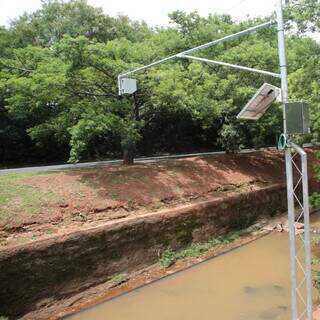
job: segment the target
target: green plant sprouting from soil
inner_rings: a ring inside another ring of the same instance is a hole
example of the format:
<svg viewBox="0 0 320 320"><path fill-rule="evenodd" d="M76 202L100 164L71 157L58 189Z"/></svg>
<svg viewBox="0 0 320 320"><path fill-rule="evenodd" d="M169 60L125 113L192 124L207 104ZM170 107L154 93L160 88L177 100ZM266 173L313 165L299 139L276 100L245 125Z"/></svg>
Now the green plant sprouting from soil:
<svg viewBox="0 0 320 320"><path fill-rule="evenodd" d="M163 252L160 257L159 262L162 267L167 268L174 264L177 260L184 259L189 257L196 258L200 257L211 249L219 245L227 245L231 243L240 237L243 233L243 231L236 231L220 237L210 239L207 243L192 243L187 247L181 250L177 251L172 250L172 248L169 248L164 251Z"/></svg>
<svg viewBox="0 0 320 320"><path fill-rule="evenodd" d="M127 280L127 276L124 274L116 274L112 276L110 281L112 282L113 286L117 286L126 281Z"/></svg>
<svg viewBox="0 0 320 320"><path fill-rule="evenodd" d="M313 285L319 292L320 290L320 258L316 257L318 256L313 256L311 261L312 267L312 271ZM320 243L320 235L314 235L311 240L313 248L316 248Z"/></svg>
<svg viewBox="0 0 320 320"><path fill-rule="evenodd" d="M320 244L320 235L315 235L317 236L313 236L311 240L312 244L312 245L316 246Z"/></svg>
<svg viewBox="0 0 320 320"><path fill-rule="evenodd" d="M320 271L318 270L319 268L320 263L320 259L316 258L313 258L312 261L312 265L315 266L316 269L313 268L312 271L313 285L319 292L320 290Z"/></svg>

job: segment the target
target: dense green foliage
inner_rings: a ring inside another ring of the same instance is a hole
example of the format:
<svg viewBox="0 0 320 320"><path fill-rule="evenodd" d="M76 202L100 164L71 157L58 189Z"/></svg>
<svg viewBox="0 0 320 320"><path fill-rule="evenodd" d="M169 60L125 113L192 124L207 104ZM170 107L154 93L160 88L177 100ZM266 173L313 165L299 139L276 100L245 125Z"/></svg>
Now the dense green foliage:
<svg viewBox="0 0 320 320"><path fill-rule="evenodd" d="M314 192L310 197L310 203L313 208L320 208L320 193L318 192ZM319 182L320 180L320 165L318 165L316 166L315 167L316 178ZM318 151L316 155L318 160L320 160L320 152ZM320 243L320 242L316 244L319 245ZM318 241L320 239L319 237Z"/></svg>
<svg viewBox="0 0 320 320"><path fill-rule="evenodd" d="M91 7L83 0L62 1L58 0L46 0L41 9L32 14L26 14L13 21L9 28L0 28L0 148L2 165L13 163L68 161L74 162L84 159L118 157L123 153L129 158L134 154L146 155L168 152L181 152L224 149L233 152L243 147L258 147L275 144L277 136L281 133L281 108L277 104L259 121L255 123L236 120L235 116L259 86L265 81L279 85L278 81L265 76L251 74L180 60L166 64L137 75L139 91L133 97L119 97L117 93L117 75L126 70L238 31L263 21L259 19L236 23L228 16L210 15L204 18L195 13L187 14L177 11L170 14L171 26L167 28L151 28L142 22L135 22L121 16L115 18L105 15L102 10ZM292 23L296 21L299 27L288 39L288 56L290 76L290 90L292 99L302 99L310 102L313 124L313 137L317 140L320 130L320 44L300 34L308 29L315 30L319 29L319 15L315 15L320 6L316 0L294 1L287 13ZM200 51L197 55L205 57L263 69L276 71L278 62L275 28L271 28L235 41Z"/></svg>
<svg viewBox="0 0 320 320"><path fill-rule="evenodd" d="M160 265L165 268L168 268L178 260L188 258L199 258L210 250L218 246L222 247L228 245L241 237L241 236L246 234L246 230L240 230L234 231L229 233L224 236L222 236L215 238L211 238L208 242L200 243L195 242L190 244L190 245L183 249L178 251L175 251L170 248L167 249L162 252L159 261Z"/></svg>

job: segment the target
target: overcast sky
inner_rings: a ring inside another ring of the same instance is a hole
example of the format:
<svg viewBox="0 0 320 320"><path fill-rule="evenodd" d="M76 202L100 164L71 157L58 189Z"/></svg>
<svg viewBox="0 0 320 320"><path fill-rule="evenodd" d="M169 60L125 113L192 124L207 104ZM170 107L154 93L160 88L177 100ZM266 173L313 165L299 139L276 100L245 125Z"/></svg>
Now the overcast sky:
<svg viewBox="0 0 320 320"><path fill-rule="evenodd" d="M245 18L248 13L251 16L262 15L271 12L274 8L274 0L261 1L253 0L165 0L88 0L89 4L103 8L105 13L110 15L125 14L133 19L146 21L152 25L164 25L168 24L167 14L177 9L187 11L197 11L202 15L206 15L210 13L228 13L232 15L237 19ZM9 20L20 15L25 11L30 12L40 8L41 0L0 0L0 24L7 24Z"/></svg>
<svg viewBox="0 0 320 320"><path fill-rule="evenodd" d="M137 20L144 20L151 25L168 25L168 13L178 9L189 12L192 11L197 11L202 15L206 16L210 13L227 13L233 16L236 20L240 20L249 16L251 17L268 14L275 10L275 0L191 0L102 0L88 0L89 4L103 8L104 12L110 15L114 16L120 13L127 15L131 18ZM0 0L0 25L7 25L9 21L25 12L32 12L41 7L41 0ZM315 37L320 40L320 33Z"/></svg>

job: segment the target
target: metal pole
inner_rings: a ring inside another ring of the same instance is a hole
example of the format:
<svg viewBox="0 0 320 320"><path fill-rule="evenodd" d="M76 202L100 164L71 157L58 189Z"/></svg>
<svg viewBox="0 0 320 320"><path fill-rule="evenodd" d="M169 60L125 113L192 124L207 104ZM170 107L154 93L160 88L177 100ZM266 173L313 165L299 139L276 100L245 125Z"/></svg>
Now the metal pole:
<svg viewBox="0 0 320 320"><path fill-rule="evenodd" d="M128 71L119 75L120 78L124 77L136 72L142 71L149 68L157 65L168 61L173 59L177 58L177 54L170 56L160 60L156 61L144 66L140 67L137 68L130 71Z"/></svg>
<svg viewBox="0 0 320 320"><path fill-rule="evenodd" d="M278 40L279 59L280 63L281 84L282 96L282 100L283 104L287 103L288 101L288 78L287 73L286 50L285 43L284 24L283 15L282 0L277 0L277 8L276 12L277 18ZM286 119L285 106L283 106L283 130L285 135L287 132L286 123Z"/></svg>
<svg viewBox="0 0 320 320"><path fill-rule="evenodd" d="M309 199L308 184L307 161L307 156L305 152L301 159L302 172L303 194L304 218L304 231L305 259L306 279L307 301L307 319L312 320L312 280L311 259L311 255L310 232L310 228L309 205Z"/></svg>
<svg viewBox="0 0 320 320"><path fill-rule="evenodd" d="M293 178L291 156L291 152L288 147L285 151L286 172L287 188L287 195L288 217L289 240L290 262L290 267L291 289L291 306L292 320L298 320L297 292L296 290L297 286L297 274L296 269L297 267L296 262L295 229L295 220L293 186Z"/></svg>
<svg viewBox="0 0 320 320"><path fill-rule="evenodd" d="M144 70L162 63L175 59L180 55L188 54L198 50L206 48L228 41L232 40L244 35L269 27L273 24L274 24L274 21L268 21L268 22L252 27L234 34L226 36L222 38L214 40L202 45L196 47L165 58L154 62L149 64L123 73L117 76L121 78L129 75L136 72Z"/></svg>
<svg viewBox="0 0 320 320"><path fill-rule="evenodd" d="M292 320L298 320L297 294L296 290L297 286L296 263L295 229L295 220L293 186L293 178L291 153L290 148L286 148L285 152L286 172L287 188L288 221L289 233L290 261L291 290L291 308ZM277 15L278 43L279 56L281 79L281 84L283 108L283 126L284 134L287 135L286 120L285 105L288 101L288 80L287 73L286 54L285 41L284 26L283 15L282 0L277 0L276 17Z"/></svg>
<svg viewBox="0 0 320 320"><path fill-rule="evenodd" d="M278 78L282 77L280 76L282 75L271 72L257 69L228 63L223 62L219 61L213 60L197 57L186 55L181 55L183 54L177 56L180 58L183 58L191 60L193 60L210 64L219 65L228 67L241 70L248 71L252 72L266 75Z"/></svg>
<svg viewBox="0 0 320 320"><path fill-rule="evenodd" d="M292 147L298 152L301 158L301 171L302 183L303 205L302 209L304 217L304 245L305 253L304 251L305 257L305 273L307 301L306 309L307 315L307 320L312 320L312 282L311 259L311 253L310 230L310 225L309 202L308 182L307 163L307 155L305 151L299 146L292 142L291 143Z"/></svg>
<svg viewBox="0 0 320 320"><path fill-rule="evenodd" d="M262 29L269 27L275 23L274 21L268 21L268 22L252 27L234 34L230 35L227 36L217 40L212 41L202 45L196 47L185 51L180 54L189 54L193 52L198 50L207 48L217 44L232 40L233 40L239 37L256 31Z"/></svg>

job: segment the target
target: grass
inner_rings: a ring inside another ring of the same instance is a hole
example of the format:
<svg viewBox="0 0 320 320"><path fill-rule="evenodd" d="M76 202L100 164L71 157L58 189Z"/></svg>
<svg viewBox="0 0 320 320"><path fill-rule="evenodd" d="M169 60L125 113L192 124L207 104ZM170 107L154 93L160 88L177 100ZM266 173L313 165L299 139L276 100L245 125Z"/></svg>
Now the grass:
<svg viewBox="0 0 320 320"><path fill-rule="evenodd" d="M313 245L315 246L320 244L320 235L314 235L313 237L312 235L311 241L312 245Z"/></svg>
<svg viewBox="0 0 320 320"><path fill-rule="evenodd" d="M320 290L320 273L319 269L320 263L320 259L318 258L313 257L311 262L312 266L312 275L313 285L319 292Z"/></svg>
<svg viewBox="0 0 320 320"><path fill-rule="evenodd" d="M227 245L231 243L240 237L243 233L243 231L237 231L228 234L225 236L210 239L207 243L193 243L186 248L179 251L174 251L170 248L166 249L161 255L159 262L162 267L167 268L174 264L177 260L184 259L190 257L197 258L201 256L207 252L211 249L219 245Z"/></svg>
<svg viewBox="0 0 320 320"><path fill-rule="evenodd" d="M45 174L47 175L49 173L15 173L13 174L5 174L0 176L0 183L1 187L0 196L0 218L7 218L18 213L22 211L27 214L34 214L38 212L40 205L43 201L44 198L46 201L54 199L56 195L50 191L42 191L31 186L29 186L23 183L23 180L36 175Z"/></svg>
<svg viewBox="0 0 320 320"><path fill-rule="evenodd" d="M126 281L127 280L127 276L124 274L114 274L116 275L112 276L111 281L114 286L116 286Z"/></svg>
<svg viewBox="0 0 320 320"><path fill-rule="evenodd" d="M319 292L320 290L320 258L316 256L313 256L311 261L312 267L312 275L313 285ZM320 236L318 235L313 235L311 239L312 246L315 247L319 246L320 242Z"/></svg>

